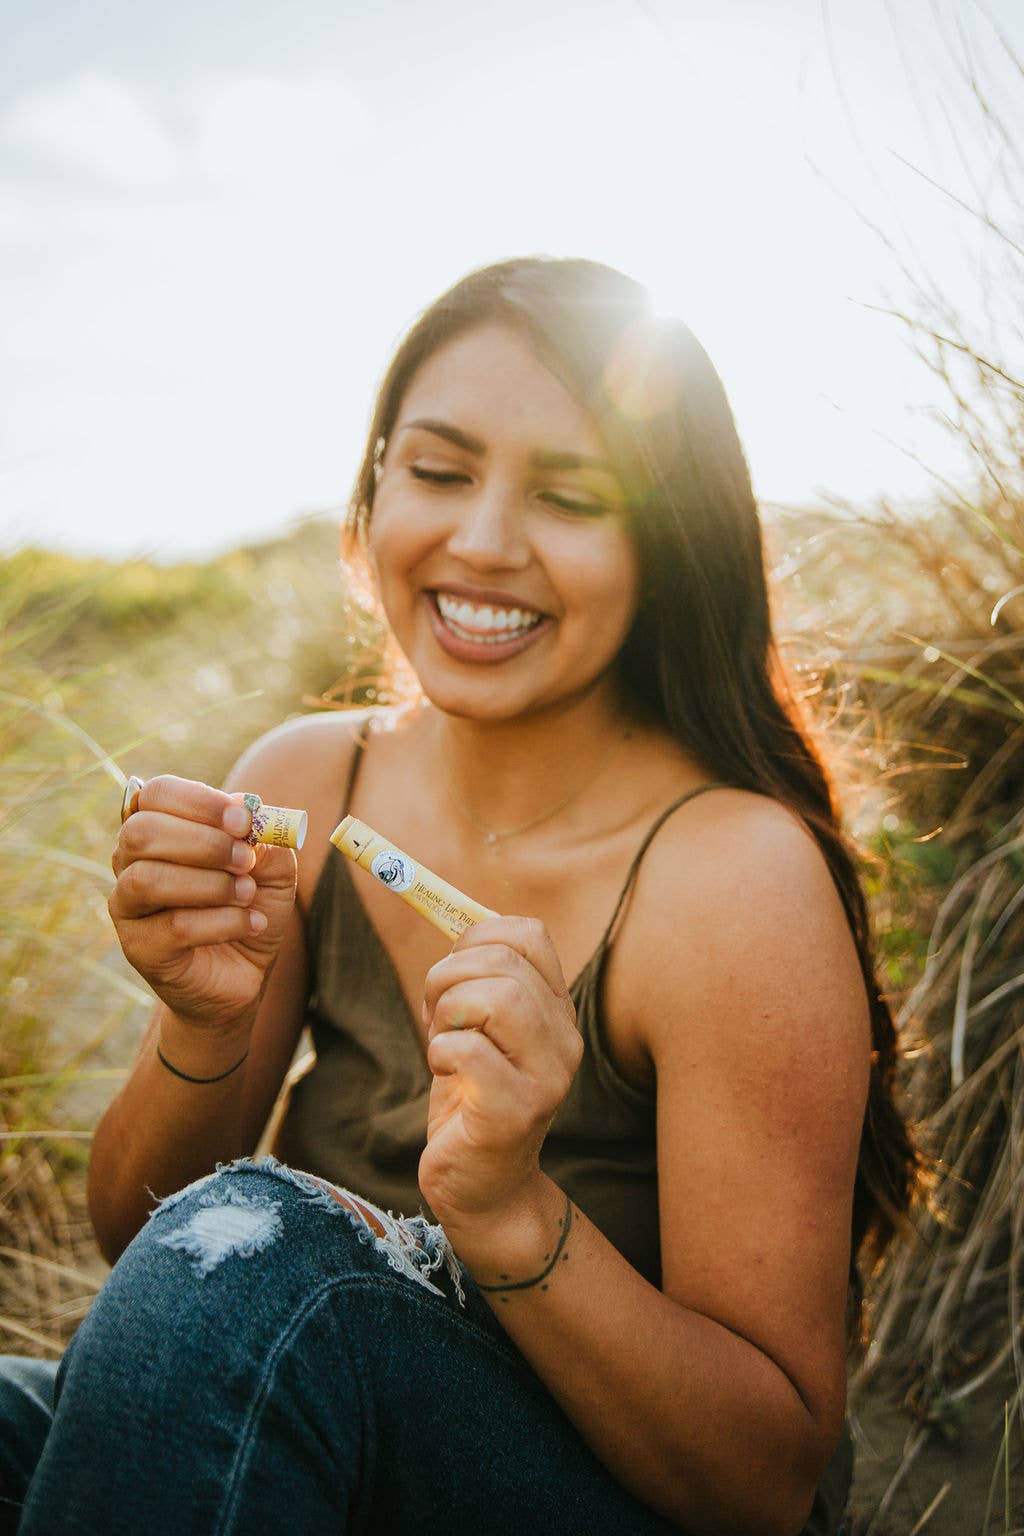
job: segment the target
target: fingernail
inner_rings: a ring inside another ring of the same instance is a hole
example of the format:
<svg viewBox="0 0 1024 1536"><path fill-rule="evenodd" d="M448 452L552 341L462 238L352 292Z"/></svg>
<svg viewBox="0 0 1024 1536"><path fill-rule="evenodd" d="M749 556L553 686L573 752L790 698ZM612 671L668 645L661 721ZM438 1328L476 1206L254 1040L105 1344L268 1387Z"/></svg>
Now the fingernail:
<svg viewBox="0 0 1024 1536"><path fill-rule="evenodd" d="M236 898L240 903L246 904L254 897L256 890L255 880L248 876L237 877L234 883Z"/></svg>
<svg viewBox="0 0 1024 1536"><path fill-rule="evenodd" d="M232 849L230 862L232 866L243 871L249 871L255 861L255 855L251 847L247 843L235 842Z"/></svg>
<svg viewBox="0 0 1024 1536"><path fill-rule="evenodd" d="M263 913L256 911L251 911L249 914L250 926L254 934L260 934L266 929L268 920Z"/></svg>
<svg viewBox="0 0 1024 1536"><path fill-rule="evenodd" d="M240 836L244 835L249 831L251 819L249 811L242 806L236 804L230 806L223 812L222 825L225 830L233 835Z"/></svg>

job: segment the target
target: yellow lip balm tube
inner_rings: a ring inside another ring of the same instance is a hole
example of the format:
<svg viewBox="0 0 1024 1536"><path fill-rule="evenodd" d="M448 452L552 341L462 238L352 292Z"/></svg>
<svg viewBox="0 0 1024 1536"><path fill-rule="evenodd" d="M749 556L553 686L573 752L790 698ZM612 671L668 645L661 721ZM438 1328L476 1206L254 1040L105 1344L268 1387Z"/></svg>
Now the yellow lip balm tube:
<svg viewBox="0 0 1024 1536"><path fill-rule="evenodd" d="M331 834L330 840L337 849L388 887L448 937L455 939L474 924L498 914L472 900L447 882L418 863L364 823L351 816L346 816Z"/></svg>

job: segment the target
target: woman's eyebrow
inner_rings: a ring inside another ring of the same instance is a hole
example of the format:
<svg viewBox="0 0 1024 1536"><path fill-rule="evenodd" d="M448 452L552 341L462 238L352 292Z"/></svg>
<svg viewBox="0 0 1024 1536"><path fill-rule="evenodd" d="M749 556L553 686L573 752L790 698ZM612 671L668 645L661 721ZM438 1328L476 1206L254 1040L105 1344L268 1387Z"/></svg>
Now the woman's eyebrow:
<svg viewBox="0 0 1024 1536"><path fill-rule="evenodd" d="M400 432L416 429L428 431L478 456L484 456L487 447L481 440L453 425L442 420L420 418L406 423L399 428Z"/></svg>
<svg viewBox="0 0 1024 1536"><path fill-rule="evenodd" d="M616 477L615 468L605 460L573 451L549 450L534 450L530 456L530 462L535 467L549 469L587 469ZM486 453L486 445L482 440L443 420L420 418L401 425L399 432L418 429L430 432L477 456L483 457Z"/></svg>

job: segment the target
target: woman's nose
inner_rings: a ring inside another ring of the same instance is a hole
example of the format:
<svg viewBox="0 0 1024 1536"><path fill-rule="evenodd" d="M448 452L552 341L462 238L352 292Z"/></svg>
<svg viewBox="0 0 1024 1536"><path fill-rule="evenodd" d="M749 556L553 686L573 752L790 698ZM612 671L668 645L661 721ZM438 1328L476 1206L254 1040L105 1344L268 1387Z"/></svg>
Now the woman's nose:
<svg viewBox="0 0 1024 1536"><path fill-rule="evenodd" d="M478 493L465 499L460 507L448 544L451 553L468 564L481 568L497 566L521 568L529 561L529 548L525 526L525 509L520 492L510 485L494 483L480 489Z"/></svg>

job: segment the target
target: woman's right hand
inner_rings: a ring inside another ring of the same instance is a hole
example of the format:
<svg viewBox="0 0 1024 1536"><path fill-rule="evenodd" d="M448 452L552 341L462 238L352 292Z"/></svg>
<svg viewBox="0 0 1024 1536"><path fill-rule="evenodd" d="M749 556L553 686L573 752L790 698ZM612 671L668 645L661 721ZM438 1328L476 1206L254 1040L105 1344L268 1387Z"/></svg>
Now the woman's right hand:
<svg viewBox="0 0 1024 1536"><path fill-rule="evenodd" d="M137 810L125 820L111 861L117 880L107 905L125 955L166 1006L183 1021L214 1028L250 1023L267 977L278 952L295 899L297 866L292 850L261 845L253 849L244 841L252 821L240 798L198 782L165 775L146 780L139 793Z"/></svg>

